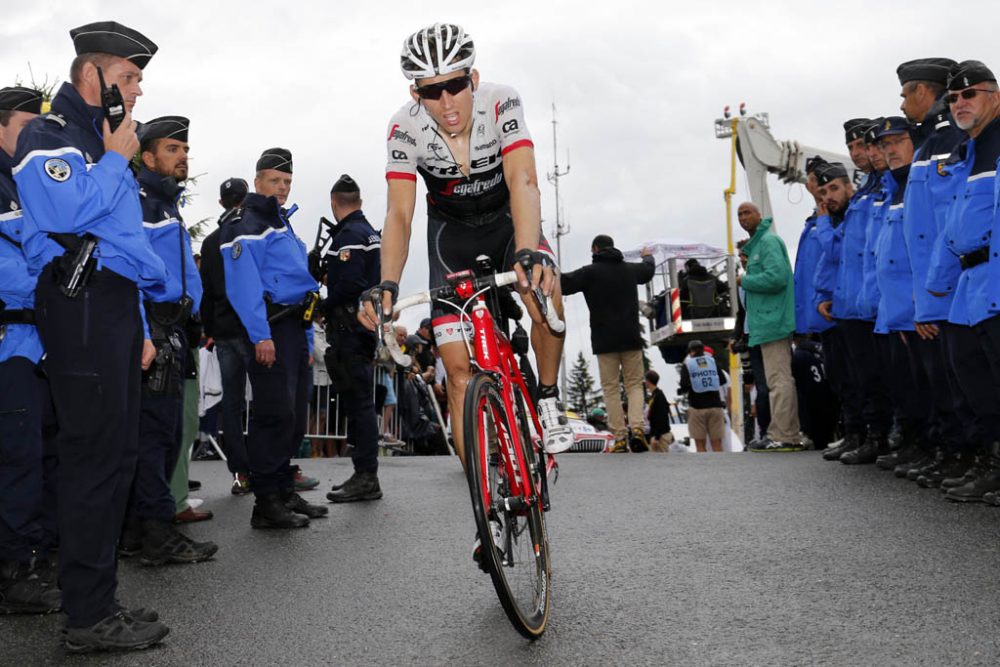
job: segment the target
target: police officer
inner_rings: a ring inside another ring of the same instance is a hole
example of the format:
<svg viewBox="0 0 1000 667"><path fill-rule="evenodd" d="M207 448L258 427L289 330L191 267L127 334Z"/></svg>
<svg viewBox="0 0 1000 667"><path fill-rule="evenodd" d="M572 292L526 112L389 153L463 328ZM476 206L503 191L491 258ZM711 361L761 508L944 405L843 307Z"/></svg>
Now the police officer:
<svg viewBox="0 0 1000 667"><path fill-rule="evenodd" d="M326 300L327 336L329 344L326 356L327 367L345 407L348 418L348 438L354 446L353 455L354 473L345 483L334 486L326 496L333 503L380 499L382 495L377 474L378 431L374 399L374 368L375 334L364 328L357 320L357 303L362 294L380 282L380 260L381 238L364 216L359 186L351 177L345 174L340 177L331 189L331 206L334 217L338 224L326 260L328 296Z"/></svg>
<svg viewBox="0 0 1000 667"><path fill-rule="evenodd" d="M176 513L176 504L170 489L170 481L181 447L183 407L183 384L187 371L189 321L200 305L202 285L194 260L190 237L179 211L179 203L188 174L187 164L189 120L179 116L165 116L154 119L143 125L139 135L142 166L138 177L143 215L143 226L151 244L166 266L166 281L147 292L144 308L148 334L156 349L156 358L142 380L139 429L139 454L129 514L120 550L126 555L141 550L141 562L146 565L199 562L212 557L218 548L211 542L197 543L179 532L172 526ZM194 330L195 344L200 336Z"/></svg>
<svg viewBox="0 0 1000 667"><path fill-rule="evenodd" d="M249 466L243 429L243 420L246 379L246 364L251 354L246 332L226 295L225 278L222 259L219 249L222 227L231 220L248 192L248 184L241 178L231 177L221 183L219 204L225 209L218 221L218 227L203 240L201 248L202 259L200 269L203 288L203 296L200 312L205 334L216 350L222 377L222 405L223 434L222 445L226 455L228 468L233 477L231 492L235 496L249 493Z"/></svg>
<svg viewBox="0 0 1000 667"><path fill-rule="evenodd" d="M833 233L841 238L831 299L819 304L820 312L833 317L842 333L849 366L860 401L861 418L866 428L864 441L850 433L841 446L825 452L823 457L849 463L874 462L875 458L887 448L887 437L892 421L891 405L879 370L879 361L874 339L874 315L861 307L859 296L864 290L865 247L874 205L879 198L879 182L871 161L872 154L865 148L865 133L873 124L872 119L853 119L845 124L846 139L854 164L868 174L865 183L847 199L846 175L831 176L824 194L829 209L844 210L844 217ZM833 221L821 216L817 223L824 234ZM862 455L853 455L845 461L843 456L862 449Z"/></svg>
<svg viewBox="0 0 1000 667"><path fill-rule="evenodd" d="M158 642L170 631L148 611L123 609L116 599L116 543L120 534L137 456L141 363L148 365L155 354L151 341L143 339L139 290L161 287L166 277L163 261L154 253L142 228L138 186L128 165L139 146L130 112L140 94L143 71L158 47L142 34L112 21L85 25L71 31L77 56L70 69L70 82L63 84L52 102L52 112L30 122L18 140L14 174L24 211L23 245L31 273L39 276L35 302L37 326L46 351L46 363L59 429L57 448L60 462L58 484L59 578L67 620L64 640L68 651L142 648ZM108 107L121 124L113 131L102 105L102 79L118 88L123 100Z"/></svg>
<svg viewBox="0 0 1000 667"><path fill-rule="evenodd" d="M946 352L950 297L934 297L925 288L933 246L940 234L957 179L950 176L942 167L964 135L953 123L944 98L948 74L956 62L946 58L924 58L901 63L897 69L902 98L901 109L908 120L917 125L909 131L915 149L903 198L905 220L902 229L911 269L915 335L907 337L914 370L921 369L929 380L929 394L933 407L931 438L936 450L933 462L920 468L916 481L923 487L936 488L944 478L959 476L967 466L962 460L967 434L963 424L972 422L971 413L963 398ZM904 447L893 454L897 465L919 459L921 451Z"/></svg>
<svg viewBox="0 0 1000 667"><path fill-rule="evenodd" d="M316 282L309 273L305 245L295 234L289 219L298 207L284 208L292 183L292 154L286 148L266 149L256 163L255 192L248 194L230 222L220 229L220 251L224 265L226 293L246 332L254 356L246 361L254 398L247 439L247 451L255 503L250 525L255 528L295 528L308 526L310 518L326 517L328 508L307 503L295 490L294 470L290 463L305 434L308 393L311 320L318 294Z"/></svg>
<svg viewBox="0 0 1000 667"><path fill-rule="evenodd" d="M44 437L46 419L51 423L49 387L36 367L44 351L34 323L34 297L36 278L30 275L21 247L22 217L17 191L11 175L12 161L19 135L25 124L42 112L43 98L41 92L20 86L0 89L0 267L0 613L48 613L60 610L61 600L49 559L50 552L56 545L54 480L55 470L54 442L51 437Z"/></svg>
<svg viewBox="0 0 1000 667"><path fill-rule="evenodd" d="M947 478L940 483L950 501L979 502L988 494L1000 490L1000 359L997 315L1000 311L1000 291L992 237L996 222L996 165L1000 152L1000 95L994 73L982 62L970 60L957 64L949 75L947 100L956 125L969 135L945 168L961 180L954 202L948 210L945 228L936 246L926 287L935 295L954 293L948 320L958 326L950 331L950 357L965 397L973 411L977 430L975 442L986 443L978 452L978 463L961 478Z"/></svg>
<svg viewBox="0 0 1000 667"><path fill-rule="evenodd" d="M875 131L876 141L888 168L883 177L883 189L887 198L882 206L883 216L873 244L878 297L875 334L891 399L895 407L901 436L899 451L911 451L909 460L901 461L897 455L885 454L876 461L882 469L896 469L898 477L909 475L911 468L927 466L933 458L933 447L928 431L931 412L930 389L931 381L921 364L914 364L909 341L915 337L912 275L904 234L904 200L914 149L910 135L911 125L904 117L894 116L886 118Z"/></svg>

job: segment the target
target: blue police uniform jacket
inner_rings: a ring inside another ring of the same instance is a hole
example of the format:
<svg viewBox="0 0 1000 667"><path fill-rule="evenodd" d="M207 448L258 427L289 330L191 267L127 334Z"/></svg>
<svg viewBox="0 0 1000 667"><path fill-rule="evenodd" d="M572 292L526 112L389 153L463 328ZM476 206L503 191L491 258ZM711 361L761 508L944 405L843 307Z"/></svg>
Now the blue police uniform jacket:
<svg viewBox="0 0 1000 667"><path fill-rule="evenodd" d="M837 319L874 319L864 315L858 308L858 296L862 291L864 275L865 243L871 215L871 209L877 194L874 185L878 179L869 179L863 187L851 198L842 223L838 228L841 235L841 243L834 285L831 314Z"/></svg>
<svg viewBox="0 0 1000 667"><path fill-rule="evenodd" d="M328 254L327 271L327 302L328 306L355 305L362 293L380 282L380 258L381 238L366 219L362 211L357 210L344 217L339 223Z"/></svg>
<svg viewBox="0 0 1000 667"><path fill-rule="evenodd" d="M946 214L957 193L955 188L962 183L946 166L951 155L966 134L952 124L946 112L934 108L914 134L915 152L904 196L905 223L903 230L913 277L914 318L916 322L934 322L947 320L953 296L935 297L926 288L927 279L930 272L934 247L944 228Z"/></svg>
<svg viewBox="0 0 1000 667"><path fill-rule="evenodd" d="M49 237L48 233L91 234L99 239L95 255L99 269L108 269L134 282L142 289L157 288L166 278L163 261L155 254L143 229L138 186L125 158L114 152L104 153L102 133L104 115L101 108L88 106L73 86L65 82L52 102L52 111L29 122L19 136L13 172L24 211L24 250L32 273L36 275L51 261L64 253L64 249Z"/></svg>
<svg viewBox="0 0 1000 667"><path fill-rule="evenodd" d="M822 247L817 226L817 217L815 213L806 219L798 244L794 269L796 330L800 333L819 333L834 325L822 317L817 310L818 301L815 281L816 271L822 252Z"/></svg>
<svg viewBox="0 0 1000 667"><path fill-rule="evenodd" d="M856 307L863 320L872 322L876 321L880 295L876 275L876 266L875 245L888 209L887 193L885 184L886 172L879 172L877 183L873 188L872 200L865 234L864 255L862 270L861 289L857 296Z"/></svg>
<svg viewBox="0 0 1000 667"><path fill-rule="evenodd" d="M16 188L11 175L12 161L6 153L0 150L0 231L7 239L0 237L0 298L4 303L7 310L33 309L34 305L34 296L37 279L29 273L28 265L21 247L23 219ZM0 342L0 363L15 357L23 357L37 364L43 354L43 346L35 326L27 324L7 324L5 337Z"/></svg>
<svg viewBox="0 0 1000 667"><path fill-rule="evenodd" d="M955 292L948 318L951 323L971 326L1000 313L1000 284L990 279L992 260L963 271L957 263L959 257L990 245L996 212L996 176L997 160L1000 155L1000 119L992 121L975 139L970 138L959 147L959 162L950 167L962 182L958 187L956 197L946 216L946 224L934 256L936 262L928 277L927 289L936 292Z"/></svg>
<svg viewBox="0 0 1000 667"><path fill-rule="evenodd" d="M293 305L302 303L309 292L317 290L317 284L309 272L305 244L296 236L288 218L295 209L286 213L274 197L264 197L255 193L249 193L232 220L220 229L220 250L223 260L227 296L254 344L271 338L270 326L267 321L265 299L275 304Z"/></svg>
<svg viewBox="0 0 1000 667"><path fill-rule="evenodd" d="M886 212L875 243L875 267L879 293L878 310L875 326L875 333L914 331L913 279L904 235L905 217L904 199L910 168L908 164L886 173L884 180L887 197Z"/></svg>
<svg viewBox="0 0 1000 667"><path fill-rule="evenodd" d="M820 250L816 265L813 279L817 302L832 301L835 287L843 236L843 215L839 212L816 217L816 232Z"/></svg>
<svg viewBox="0 0 1000 667"><path fill-rule="evenodd" d="M203 290L200 274L195 264L190 237L179 211L179 203L184 189L173 185L175 181L143 167L139 175L140 194L143 216L143 227L155 252L165 263L166 279L163 284L146 291L148 300L159 303L166 302L177 303L186 293L193 301L193 313L199 309Z"/></svg>

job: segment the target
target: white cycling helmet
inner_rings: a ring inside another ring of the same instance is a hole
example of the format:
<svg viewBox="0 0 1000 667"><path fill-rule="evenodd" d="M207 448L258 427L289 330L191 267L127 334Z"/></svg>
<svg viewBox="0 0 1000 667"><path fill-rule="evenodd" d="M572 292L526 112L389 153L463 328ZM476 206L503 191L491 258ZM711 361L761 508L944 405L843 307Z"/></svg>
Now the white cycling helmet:
<svg viewBox="0 0 1000 667"><path fill-rule="evenodd" d="M429 78L446 74L465 69L471 69L475 60L475 48L472 38L465 33L461 26L445 23L437 23L414 33L405 40L400 57L402 70L407 79Z"/></svg>

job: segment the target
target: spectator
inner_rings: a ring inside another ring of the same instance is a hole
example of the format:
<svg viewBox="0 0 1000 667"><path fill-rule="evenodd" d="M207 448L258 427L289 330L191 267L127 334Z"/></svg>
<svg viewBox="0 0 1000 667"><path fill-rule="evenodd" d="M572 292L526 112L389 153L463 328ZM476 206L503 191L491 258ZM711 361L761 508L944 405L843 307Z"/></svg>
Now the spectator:
<svg viewBox="0 0 1000 667"><path fill-rule="evenodd" d="M761 220L760 210L753 203L745 202L738 207L738 218L741 226L751 237L744 249L748 259L746 274L737 279L746 294L746 307L749 330L749 345L760 345L771 410L771 421L766 435L751 445L749 450L759 452L778 452L801 451L797 399L791 369L791 338L795 328L794 276L784 241L771 229L772 218Z"/></svg>
<svg viewBox="0 0 1000 667"><path fill-rule="evenodd" d="M750 372L744 372L742 379L748 396L751 390L745 385L751 385L756 391L753 400L753 418L756 422L758 431L762 437L767 433L771 419L769 394L760 346L749 346L749 322L746 317L746 293L741 285L738 289L739 310L733 334L733 341L730 346L730 353L741 354L741 363L743 363L743 354L748 355ZM742 239L736 245L739 252L739 260L745 272L747 264L747 256L744 250L750 239ZM748 438L747 445L754 438Z"/></svg>
<svg viewBox="0 0 1000 667"><path fill-rule="evenodd" d="M681 374L679 392L688 396L688 428L690 436L695 443L698 452L706 452L706 440L710 441L712 451L721 452L726 429L724 405L721 394L721 389L726 380L723 372L718 368L714 358L706 354L705 346L699 340L692 340L688 346L689 353L681 367Z"/></svg>
<svg viewBox="0 0 1000 667"><path fill-rule="evenodd" d="M668 446L673 440L670 430L670 417L669 404L663 392L658 388L659 374L653 370L648 370L645 375L645 387L649 396L647 403L649 430L649 446L651 451L665 453Z"/></svg>
<svg viewBox="0 0 1000 667"><path fill-rule="evenodd" d="M630 427L633 449L648 449L643 428L643 349L645 345L640 328L637 286L649 282L654 275L655 267L651 251L643 249L641 263L626 263L620 250L615 247L612 237L603 234L595 237L592 243L593 264L560 276L563 295L583 293L590 312L591 343L593 353L597 356L599 373L610 425L616 439L611 452L628 452ZM630 409L627 427L625 421L619 386L620 373L623 378Z"/></svg>

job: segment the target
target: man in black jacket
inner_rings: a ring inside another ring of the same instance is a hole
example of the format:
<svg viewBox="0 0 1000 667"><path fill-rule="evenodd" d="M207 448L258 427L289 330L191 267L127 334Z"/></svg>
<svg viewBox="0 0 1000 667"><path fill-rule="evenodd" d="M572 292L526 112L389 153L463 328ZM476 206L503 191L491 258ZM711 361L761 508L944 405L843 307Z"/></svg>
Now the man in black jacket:
<svg viewBox="0 0 1000 667"><path fill-rule="evenodd" d="M645 345L640 327L637 286L649 282L654 275L655 267L651 251L643 249L641 263L626 263L620 250L616 249L611 236L597 235L592 242L593 264L560 276L563 295L583 293L590 312L592 352L597 356L600 378L611 429L616 439L611 452L627 452L629 429L635 449L643 451L647 448L643 426L643 349ZM619 387L619 374L623 376L629 408L628 427L625 422Z"/></svg>

